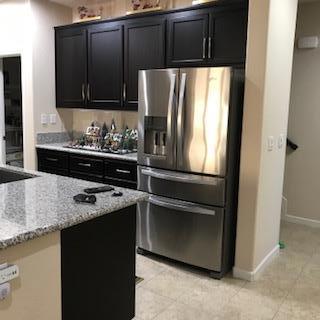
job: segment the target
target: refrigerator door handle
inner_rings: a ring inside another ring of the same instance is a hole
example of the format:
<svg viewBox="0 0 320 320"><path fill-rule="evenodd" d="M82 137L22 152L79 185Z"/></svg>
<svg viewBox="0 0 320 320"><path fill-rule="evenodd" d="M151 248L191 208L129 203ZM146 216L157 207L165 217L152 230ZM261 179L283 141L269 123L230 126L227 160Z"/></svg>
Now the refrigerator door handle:
<svg viewBox="0 0 320 320"><path fill-rule="evenodd" d="M176 182L205 185L217 185L217 179L216 179L212 177L193 177L189 174L187 175L179 173L172 174L168 174L163 172L155 171L157 170L149 168L147 169L141 169L141 173L144 175L159 179L168 180Z"/></svg>
<svg viewBox="0 0 320 320"><path fill-rule="evenodd" d="M178 159L178 163L181 164L181 159L183 152L183 120L184 102L185 98L186 80L187 74L182 72L180 85L179 100L178 108L177 123L177 143L178 151L177 149Z"/></svg>
<svg viewBox="0 0 320 320"><path fill-rule="evenodd" d="M168 209L171 209L190 213L208 215L215 216L215 211L211 209L207 209L207 208L196 205L181 201L177 200L170 200L163 198L155 196L150 196L146 201L154 205Z"/></svg>
<svg viewBox="0 0 320 320"><path fill-rule="evenodd" d="M170 85L169 98L168 105L167 124L167 137L168 141L171 141L172 137L172 128L173 122L172 124L173 118L173 112L175 100L174 98L175 94L176 76L176 74L171 74L170 79Z"/></svg>

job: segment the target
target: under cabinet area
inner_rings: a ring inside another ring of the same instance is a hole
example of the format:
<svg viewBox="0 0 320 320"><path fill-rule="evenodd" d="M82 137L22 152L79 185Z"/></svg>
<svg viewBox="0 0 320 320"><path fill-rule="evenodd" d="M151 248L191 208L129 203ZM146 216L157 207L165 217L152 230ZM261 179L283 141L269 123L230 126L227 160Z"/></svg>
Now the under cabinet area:
<svg viewBox="0 0 320 320"><path fill-rule="evenodd" d="M243 65L245 63L247 28L248 6L247 1L233 0L229 2L223 1L216 1L210 4L195 6L188 8L141 14L102 21L58 27L55 29L56 35L56 106L62 108L82 108L112 110L137 110L138 104L138 70L177 67L183 67Z"/></svg>
<svg viewBox="0 0 320 320"><path fill-rule="evenodd" d="M72 177L89 181L104 183L112 185L134 189L137 189L137 164L132 161L113 159L102 157L90 156L53 150L39 149L37 149L38 161L38 170L44 172L60 175Z"/></svg>

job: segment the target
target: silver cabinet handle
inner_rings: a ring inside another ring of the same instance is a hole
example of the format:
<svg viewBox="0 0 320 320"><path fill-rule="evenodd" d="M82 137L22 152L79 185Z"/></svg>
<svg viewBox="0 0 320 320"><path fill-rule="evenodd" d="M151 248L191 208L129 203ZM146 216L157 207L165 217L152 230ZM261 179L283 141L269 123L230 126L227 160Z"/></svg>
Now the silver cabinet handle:
<svg viewBox="0 0 320 320"><path fill-rule="evenodd" d="M214 210L203 207L198 206L181 201L177 200L172 201L158 197L154 196L150 196L147 201L148 202L154 205L166 208L190 213L194 213L208 215L215 216L215 212Z"/></svg>
<svg viewBox="0 0 320 320"><path fill-rule="evenodd" d="M82 84L82 99L84 103L85 100L85 84Z"/></svg>
<svg viewBox="0 0 320 320"><path fill-rule="evenodd" d="M178 108L177 123L177 142L178 152L177 157L178 155L179 164L181 164L182 155L183 151L183 113L185 96L186 80L187 75L186 73L182 73L180 85L179 100Z"/></svg>
<svg viewBox="0 0 320 320"><path fill-rule="evenodd" d="M210 36L208 39L208 58L211 59L212 49L212 39Z"/></svg>
<svg viewBox="0 0 320 320"><path fill-rule="evenodd" d="M55 158L46 157L46 160L49 161L53 162L57 162L60 160Z"/></svg>
<svg viewBox="0 0 320 320"><path fill-rule="evenodd" d="M207 39L205 36L203 39L203 57L201 58L206 59L206 43Z"/></svg>
<svg viewBox="0 0 320 320"><path fill-rule="evenodd" d="M172 137L173 115L173 110L175 109L176 101L175 95L176 79L176 74L171 74L170 79L170 87L168 103L167 125L167 141L170 142L171 142Z"/></svg>
<svg viewBox="0 0 320 320"><path fill-rule="evenodd" d="M195 184L206 185L211 185L216 186L218 185L221 178L209 177L204 177L192 176L189 174L181 174L177 173L175 174L160 172L153 169L141 169L141 173L144 175L159 179L167 180L176 182L185 183Z"/></svg>
<svg viewBox="0 0 320 320"><path fill-rule="evenodd" d="M93 166L89 163L78 163L79 166L88 167L90 167Z"/></svg>
<svg viewBox="0 0 320 320"><path fill-rule="evenodd" d="M132 173L128 170L116 169L116 172L126 174L130 174Z"/></svg>
<svg viewBox="0 0 320 320"><path fill-rule="evenodd" d="M123 101L126 101L126 83L124 83L123 86Z"/></svg>
<svg viewBox="0 0 320 320"><path fill-rule="evenodd" d="M91 98L90 97L90 85L88 82L87 87L87 99L89 102Z"/></svg>

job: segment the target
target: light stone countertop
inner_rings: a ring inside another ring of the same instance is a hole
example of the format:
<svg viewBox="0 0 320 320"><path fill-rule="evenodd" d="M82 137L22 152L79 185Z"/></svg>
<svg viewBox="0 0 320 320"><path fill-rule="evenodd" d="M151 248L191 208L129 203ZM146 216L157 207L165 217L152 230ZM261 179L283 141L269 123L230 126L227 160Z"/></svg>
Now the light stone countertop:
<svg viewBox="0 0 320 320"><path fill-rule="evenodd" d="M64 147L69 143L65 142L63 143L42 144L38 144L37 143L36 148L41 149L52 150L66 152L76 154L94 156L112 159L115 159L127 161L137 162L137 153L121 154L106 153L87 150L77 149L68 148Z"/></svg>
<svg viewBox="0 0 320 320"><path fill-rule="evenodd" d="M13 167L0 165L0 169L23 172L36 175L37 177L15 182L0 184L0 250L19 243L39 237L46 234L60 230L127 207L147 198L147 194L142 192L124 188L115 187L115 190L123 193L123 197L112 197L112 192L108 192L96 194L97 201L94 205L88 204L76 204L72 197L77 194L82 193L85 188L101 186L101 184L65 177L34 171L13 168Z"/></svg>

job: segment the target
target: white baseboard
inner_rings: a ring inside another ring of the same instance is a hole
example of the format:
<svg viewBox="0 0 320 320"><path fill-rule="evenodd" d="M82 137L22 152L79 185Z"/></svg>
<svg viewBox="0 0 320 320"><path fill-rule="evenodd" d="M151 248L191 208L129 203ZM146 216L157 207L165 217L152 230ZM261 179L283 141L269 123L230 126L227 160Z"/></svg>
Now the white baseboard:
<svg viewBox="0 0 320 320"><path fill-rule="evenodd" d="M276 247L272 249L269 253L253 271L249 271L245 270L235 267L233 269L233 277L248 281L255 281L258 277L261 272L266 268L273 259L275 257L279 254L279 245L276 246Z"/></svg>
<svg viewBox="0 0 320 320"><path fill-rule="evenodd" d="M320 221L296 216L287 214L282 217L282 219L285 221L291 222L293 223L300 224L312 227L320 228Z"/></svg>

